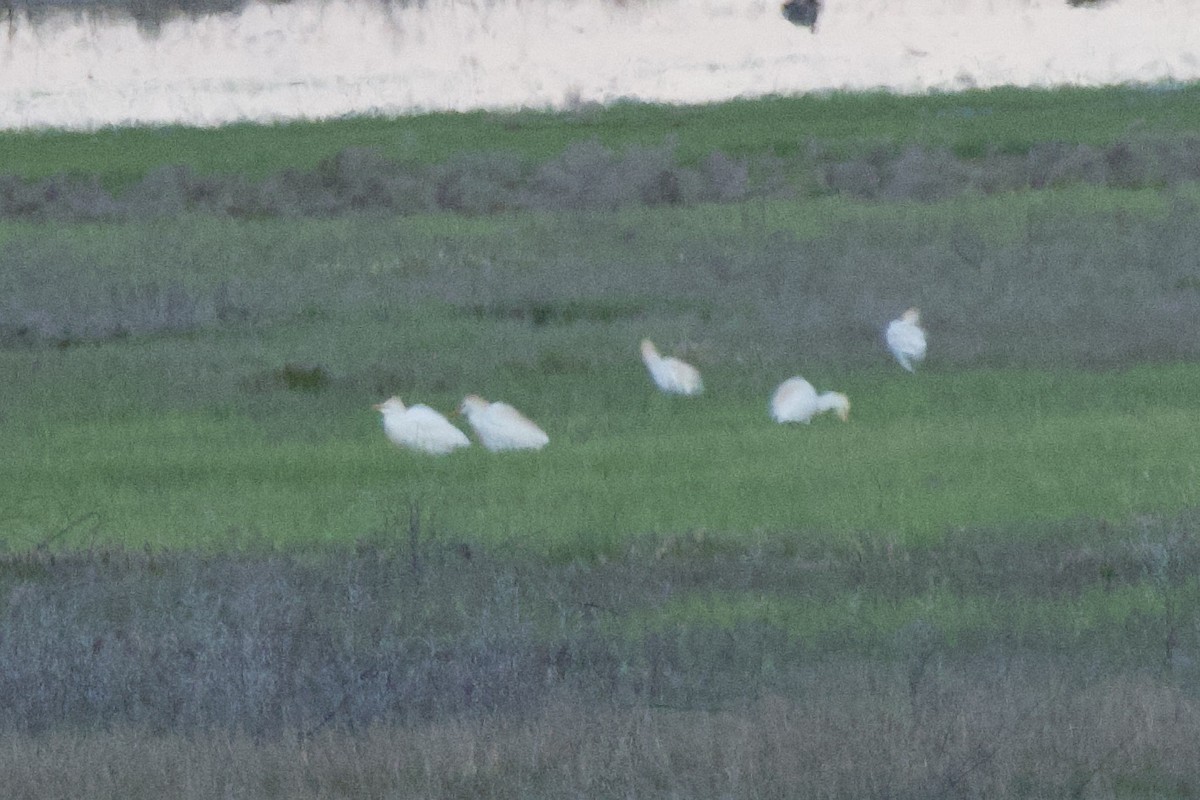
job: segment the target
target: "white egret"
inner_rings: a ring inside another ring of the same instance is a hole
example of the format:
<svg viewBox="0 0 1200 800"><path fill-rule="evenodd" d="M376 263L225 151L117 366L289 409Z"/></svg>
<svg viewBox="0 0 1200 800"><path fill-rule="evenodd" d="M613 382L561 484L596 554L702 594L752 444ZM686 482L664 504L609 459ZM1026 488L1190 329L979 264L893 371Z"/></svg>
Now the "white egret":
<svg viewBox="0 0 1200 800"><path fill-rule="evenodd" d="M797 376L784 381L775 391L770 404L770 412L773 419L779 423L796 422L809 423L813 416L824 411L835 411L842 421L849 420L850 402L846 395L838 392L829 391L819 394L809 382L802 377Z"/></svg>
<svg viewBox="0 0 1200 800"><path fill-rule="evenodd" d="M695 395L702 392L703 385L699 371L693 366L676 358L661 356L649 338L641 342L641 352L643 360L655 384L662 392L684 395Z"/></svg>
<svg viewBox="0 0 1200 800"><path fill-rule="evenodd" d="M888 325L885 335L887 345L896 359L903 368L910 372L914 371L913 362L920 362L925 358L927 345L925 332L920 325L920 316L917 308L910 308L903 313L900 318L894 320Z"/></svg>
<svg viewBox="0 0 1200 800"><path fill-rule="evenodd" d="M388 438L398 446L438 455L446 454L457 448L471 445L464 433L448 421L445 416L425 405L416 405L407 408L398 397L394 396L383 402L372 406L383 414L383 427Z"/></svg>
<svg viewBox="0 0 1200 800"><path fill-rule="evenodd" d="M468 395L462 402L459 410L467 419L485 448L491 451L526 449L542 449L549 441L549 437L543 430L509 404L501 402L489 402L477 395Z"/></svg>

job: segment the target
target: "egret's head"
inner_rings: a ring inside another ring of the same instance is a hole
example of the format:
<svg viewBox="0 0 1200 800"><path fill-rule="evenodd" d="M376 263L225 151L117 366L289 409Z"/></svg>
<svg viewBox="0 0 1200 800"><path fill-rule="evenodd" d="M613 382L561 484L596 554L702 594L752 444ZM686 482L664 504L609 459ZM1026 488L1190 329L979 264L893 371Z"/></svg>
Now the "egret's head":
<svg viewBox="0 0 1200 800"><path fill-rule="evenodd" d="M640 346L642 356L647 359L652 358L658 355L658 351L652 341L648 339L643 339Z"/></svg>
<svg viewBox="0 0 1200 800"><path fill-rule="evenodd" d="M901 318L905 321L912 324L918 324L920 320L920 315L919 310L915 307L913 307L908 309L903 313Z"/></svg>
<svg viewBox="0 0 1200 800"><path fill-rule="evenodd" d="M835 393L837 404L835 407L837 415L843 422L848 421L850 410L850 402L847 396L841 393Z"/></svg>
<svg viewBox="0 0 1200 800"><path fill-rule="evenodd" d="M490 403L478 395L472 394L465 396L459 407L458 412L469 417L474 413L480 412L487 408Z"/></svg>
<svg viewBox="0 0 1200 800"><path fill-rule="evenodd" d="M391 413L397 413L405 411L405 407L400 398L396 396L392 396L384 402L373 405L374 409L384 414Z"/></svg>

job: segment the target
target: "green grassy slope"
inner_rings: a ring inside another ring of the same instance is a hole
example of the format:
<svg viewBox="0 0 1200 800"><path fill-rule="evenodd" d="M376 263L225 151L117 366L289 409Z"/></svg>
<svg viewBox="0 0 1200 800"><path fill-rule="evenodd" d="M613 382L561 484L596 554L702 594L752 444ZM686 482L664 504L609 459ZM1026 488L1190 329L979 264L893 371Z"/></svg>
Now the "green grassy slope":
<svg viewBox="0 0 1200 800"><path fill-rule="evenodd" d="M462 153L508 151L537 162L559 154L568 143L596 139L613 148L674 142L685 161L695 161L718 149L736 157L768 154L788 157L814 145L850 156L909 145L946 147L965 157L994 152L1024 153L1034 142L1055 141L1103 145L1132 134L1191 132L1200 128L1200 85L1183 85L1158 88L1132 87L1041 90L999 89L919 96L839 93L682 107L627 104L562 113L535 112L434 114L396 119L362 118L265 126L239 124L211 130L178 127L104 129L94 132L0 133L0 172L36 178L64 172L98 175L108 188L121 189L161 164L188 164L201 174L240 174L256 180L286 168L308 169L347 146L377 147L394 160L438 164Z"/></svg>

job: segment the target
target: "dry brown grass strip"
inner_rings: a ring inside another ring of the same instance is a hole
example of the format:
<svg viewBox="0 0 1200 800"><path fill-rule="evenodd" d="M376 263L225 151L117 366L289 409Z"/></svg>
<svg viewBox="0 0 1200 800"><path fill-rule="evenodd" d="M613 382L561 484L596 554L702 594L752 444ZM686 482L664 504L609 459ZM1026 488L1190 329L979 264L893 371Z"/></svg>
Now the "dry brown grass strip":
<svg viewBox="0 0 1200 800"><path fill-rule="evenodd" d="M495 715L408 727L378 727L357 735L329 729L308 740L289 734L266 742L224 732L191 736L143 735L131 730L0 737L0 779L8 798L274 798L627 797L807 797L811 798L960 797L1113 797L1117 786L1167 795L1185 793L1200 786L1200 712L1195 698L1169 680L1146 675L1115 677L1073 689L1073 678L1016 670L997 676L948 669L914 695L903 676L880 668L844 664L813 672L811 689L801 697L767 696L737 708L714 710L599 705L568 693L552 698L536 716Z"/></svg>

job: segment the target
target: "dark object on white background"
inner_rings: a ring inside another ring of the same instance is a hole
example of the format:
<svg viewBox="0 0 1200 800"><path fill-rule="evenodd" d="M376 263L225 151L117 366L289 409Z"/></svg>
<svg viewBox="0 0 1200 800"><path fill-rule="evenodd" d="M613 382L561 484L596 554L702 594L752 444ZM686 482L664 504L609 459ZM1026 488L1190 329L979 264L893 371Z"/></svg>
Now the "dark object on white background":
<svg viewBox="0 0 1200 800"><path fill-rule="evenodd" d="M782 15L790 22L799 26L807 27L815 34L817 18L821 10L821 0L787 0L782 6Z"/></svg>

